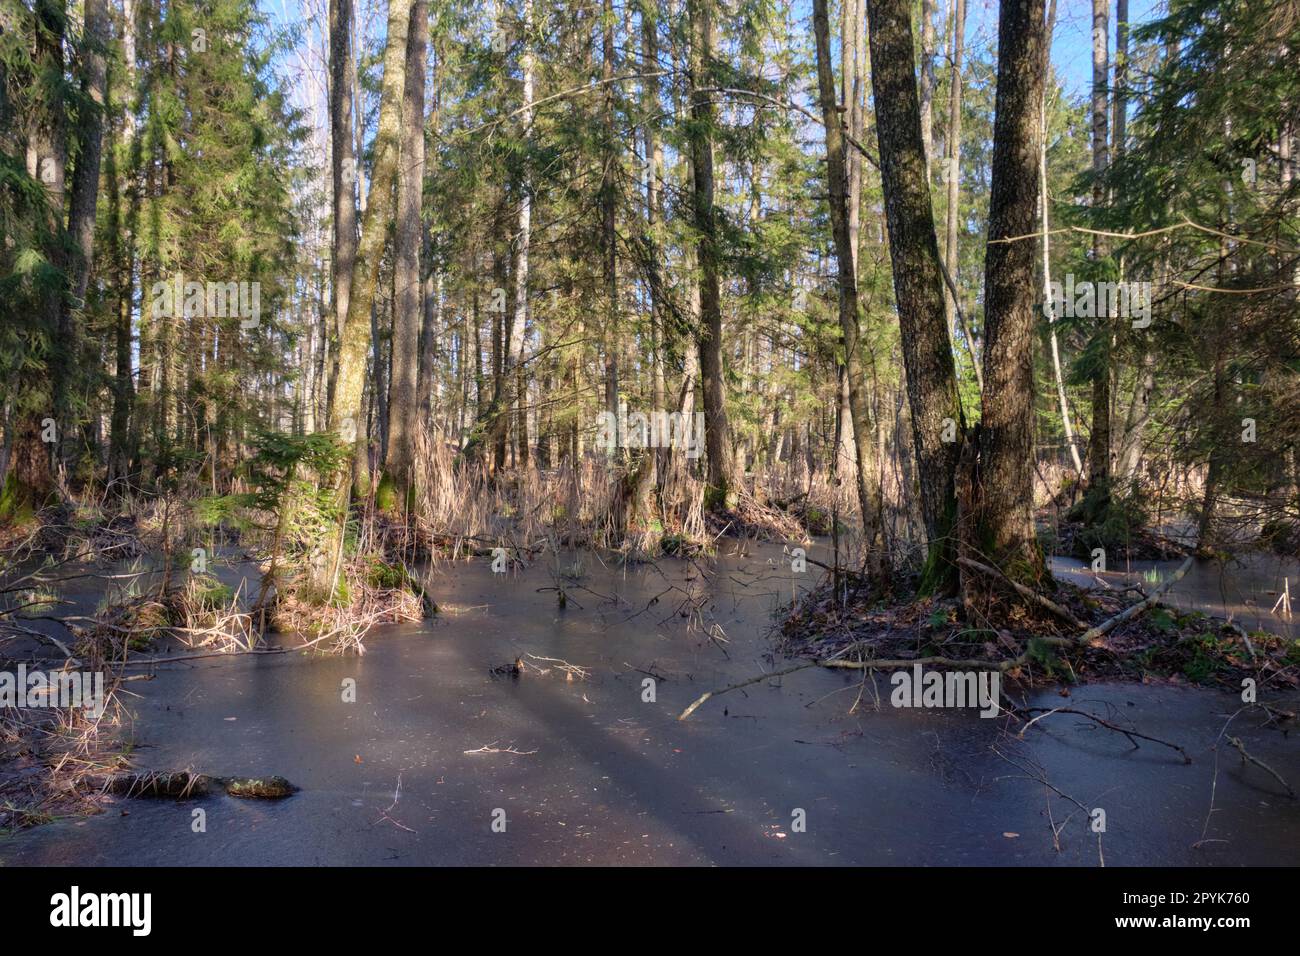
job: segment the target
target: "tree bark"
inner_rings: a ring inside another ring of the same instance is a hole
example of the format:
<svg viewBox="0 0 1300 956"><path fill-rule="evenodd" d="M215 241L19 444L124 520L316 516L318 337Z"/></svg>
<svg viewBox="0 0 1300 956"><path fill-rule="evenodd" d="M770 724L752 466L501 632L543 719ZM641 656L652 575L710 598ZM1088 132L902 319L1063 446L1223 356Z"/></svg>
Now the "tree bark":
<svg viewBox="0 0 1300 956"><path fill-rule="evenodd" d="M413 493L417 430L421 427L417 397L421 327L424 314L421 305L422 278L420 256L422 241L421 215L424 163L424 125L425 73L429 30L426 0L414 0L411 7L410 28L407 40L399 170L397 178L397 214L394 245L395 270L391 344L392 372L388 395L388 438L385 469L395 488L397 509L404 511L409 507Z"/></svg>
<svg viewBox="0 0 1300 956"><path fill-rule="evenodd" d="M359 172L354 153L353 85L355 81L352 42L353 0L330 0L329 7L329 101L331 140L331 167L333 202L333 254L332 259L333 321L329 336L338 344L348 312L353 271L356 258L357 238L356 189ZM336 347L329 371L327 397L331 405L338 372L338 351Z"/></svg>
<svg viewBox="0 0 1300 956"><path fill-rule="evenodd" d="M1105 203L1105 191L1101 181L1108 164L1108 78L1109 37L1108 30L1109 0L1093 0L1092 51L1093 78L1091 106L1092 110L1092 140L1093 158L1092 169L1095 179L1092 191L1093 208L1101 208ZM1106 496L1110 472L1111 430L1110 415L1111 396L1110 387L1110 344L1111 334L1109 317L1099 315L1097 334L1100 338L1102 359L1092 381L1092 427L1089 446L1089 482ZM1107 255L1104 237L1096 236L1093 243L1093 259L1098 263Z"/></svg>
<svg viewBox="0 0 1300 956"><path fill-rule="evenodd" d="M960 207L960 169L962 130L962 64L964 53L964 45L966 10L965 0L953 0L953 23L950 52L951 62L946 145L946 165L944 175L947 197L945 216L945 242L944 261L949 276L956 286L959 272L958 239L958 226ZM956 337L956 302L953 291L945 288L945 317L950 337ZM967 342L971 357L975 362L973 343Z"/></svg>
<svg viewBox="0 0 1300 956"><path fill-rule="evenodd" d="M94 239L103 137L103 113L106 91L106 56L108 40L108 19L105 0L86 0L84 36L82 46L82 91L89 104L83 111L78 130L79 152L71 187L69 232L75 251L68 263L69 294L61 306L59 323L60 369L55 378L55 410L61 429L61 457L65 458L72 433L71 393L79 376L82 333L80 314L85 310L85 299L94 262Z"/></svg>
<svg viewBox="0 0 1300 956"><path fill-rule="evenodd" d="M863 543L870 576L878 582L883 577L886 561L882 546L882 500L878 477L872 456L874 449L869 423L868 393L863 369L858 290L852 237L850 231L847 188L846 145L834 93L834 80L830 58L829 23L826 0L813 0L813 19L820 103L824 120L831 220L838 261L839 319L845 352L845 371L849 412L857 470L856 484L863 525Z"/></svg>
<svg viewBox="0 0 1300 956"><path fill-rule="evenodd" d="M358 441L362 441L365 428L362 400L365 382L366 362L371 336L371 311L374 303L378 277L377 265L381 259L388 226L393 214L393 196L400 149L402 103L405 87L407 41L412 0L390 0L378 126L373 148L374 164L361 235L353 266L349 302L340 337L338 376L330 406L329 429L345 434L355 431ZM346 503L346 482L339 488L339 504ZM341 547L341 530L337 545Z"/></svg>
<svg viewBox="0 0 1300 956"><path fill-rule="evenodd" d="M1033 233L1037 199L1038 162L1041 139L1040 120L1046 59L1044 0L1001 0L999 23L998 69L985 278L986 324L979 474L980 545L997 566L1011 578L1025 584L1046 572L1033 525L1034 427L1034 378L1033 374L1035 245L1029 240L1003 241Z"/></svg>
<svg viewBox="0 0 1300 956"><path fill-rule="evenodd" d="M960 444L958 440L963 424L952 352L943 312L944 292L920 127L909 4L903 0L868 0L873 93L893 278L900 325L927 551L926 589L952 590L956 582L953 542L950 535L955 514L954 475Z"/></svg>
<svg viewBox="0 0 1300 956"><path fill-rule="evenodd" d="M689 128L693 174L693 212L699 270L700 316L697 338L704 404L706 453L708 458L708 480L713 504L733 507L739 490L725 398L724 370L721 346L722 327L718 237L714 196L713 128L716 114L710 96L700 90L709 85L708 76L712 68L714 33L712 0L687 0L691 34L689 81L691 124Z"/></svg>
<svg viewBox="0 0 1300 956"><path fill-rule="evenodd" d="M934 27L935 7L935 0L921 0L921 47L920 92L920 118L922 138L924 147L927 185L931 182L930 176L933 156L933 104L935 84L934 62L935 46L935 31Z"/></svg>

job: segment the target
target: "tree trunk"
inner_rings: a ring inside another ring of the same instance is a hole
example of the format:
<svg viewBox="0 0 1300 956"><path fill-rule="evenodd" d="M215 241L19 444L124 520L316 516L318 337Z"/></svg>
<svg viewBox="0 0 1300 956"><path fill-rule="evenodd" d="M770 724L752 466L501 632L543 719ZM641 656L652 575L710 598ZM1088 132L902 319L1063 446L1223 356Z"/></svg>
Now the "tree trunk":
<svg viewBox="0 0 1300 956"><path fill-rule="evenodd" d="M935 7L935 0L921 0L921 22L920 117L921 131L925 157L926 178L927 186L931 181L930 176L933 153L933 104L935 84L934 62L935 46L935 31L934 27Z"/></svg>
<svg viewBox="0 0 1300 956"><path fill-rule="evenodd" d="M955 515L954 476L963 424L951 346L944 320L944 292L920 127L909 4L902 0L868 0L873 93L895 295L897 302L928 555L924 589L952 590L957 582L950 532Z"/></svg>
<svg viewBox="0 0 1300 956"><path fill-rule="evenodd" d="M393 209L393 195L398 166L408 33L412 0L390 0L377 132L374 143L374 161L371 186L353 268L349 302L341 334L337 380L331 403L328 427L348 438L350 433L362 440L364 425L362 400L365 382L366 356L371 336L370 320L378 279L376 264L380 262ZM343 508L349 499L345 479L337 487L337 503ZM340 524L334 545L335 564L341 554L344 526Z"/></svg>
<svg viewBox="0 0 1300 956"><path fill-rule="evenodd" d="M602 0L602 61L601 65L602 91L603 158L600 194L602 220L601 243L604 293L607 302L603 334L605 370L605 411L612 415L615 423L613 448L607 449L612 459L620 456L625 440L621 428L618 347L620 314L618 294L616 213L617 203L617 173L618 157L614 111L614 32L615 16L611 0Z"/></svg>
<svg viewBox="0 0 1300 956"><path fill-rule="evenodd" d="M1043 303L1051 303L1050 224L1049 196L1047 181L1047 140L1048 136L1046 112L1047 85L1044 81L1042 100L1040 104L1039 179L1039 202L1042 238ZM1055 310L1049 308L1047 315L1049 326L1049 340L1054 379L1062 422L1067 444L1076 473L1081 480L1083 474L1083 465L1074 435L1061 366L1058 339L1055 326ZM1050 0L1045 39L1045 46L1050 50L1056 16L1056 0Z"/></svg>
<svg viewBox="0 0 1300 956"><path fill-rule="evenodd" d="M332 258L333 322L331 337L339 343L348 312L357 245L356 224L356 190L359 171L354 152L353 88L355 80L352 43L353 0L329 0L329 68L330 72L329 95L333 208L333 254ZM328 395L331 407L338 371L338 351L336 347L329 375Z"/></svg>
<svg viewBox="0 0 1300 956"><path fill-rule="evenodd" d="M986 318L978 499L981 547L999 568L1023 584L1046 573L1033 526L1034 427L1034 377L1033 373L1035 245L1030 241L1001 241L1033 233L1036 208L1041 109L1046 59L1044 0L1002 0L999 21L998 69L985 278Z"/></svg>
<svg viewBox="0 0 1300 956"><path fill-rule="evenodd" d="M71 188L69 232L75 251L68 263L69 296L61 305L59 321L59 346L63 360L54 381L56 419L61 423L61 458L65 458L72 432L71 393L79 376L82 331L80 315L85 309L85 299L94 262L94 235L102 150L103 116L106 88L106 49L109 37L107 12L104 0L86 0L82 60L82 94L90 103L83 111L78 131L79 151Z"/></svg>
<svg viewBox="0 0 1300 956"><path fill-rule="evenodd" d="M960 207L960 170L962 127L962 63L963 59L966 11L965 0L953 0L953 22L950 53L951 62L946 149L946 164L944 175L947 197L945 216L945 244L944 261L949 276L956 287L959 273L958 238L958 226ZM945 285L945 317L950 337L955 338L957 303L953 292ZM974 359L973 342L967 343L973 363Z"/></svg>
<svg viewBox="0 0 1300 956"><path fill-rule="evenodd" d="M1109 0L1093 0L1092 53L1093 74L1092 99L1092 125L1093 173L1096 178L1092 191L1092 202L1095 209L1105 205L1105 191L1100 178L1105 172L1108 162L1108 30ZM1098 329L1096 334L1100 337L1102 361L1092 380L1092 425L1089 448L1090 483L1106 498L1110 471L1111 431L1110 422L1110 354L1111 324L1108 316L1098 316ZM1093 259L1098 263L1106 256L1106 245L1102 237L1096 235L1093 242Z"/></svg>
<svg viewBox="0 0 1300 956"><path fill-rule="evenodd" d="M420 249L422 242L421 214L424 165L424 127L425 71L429 30L426 0L414 0L411 7L410 28L407 39L399 172L397 178L397 216L394 245L394 293L391 342L392 374L387 398L389 430L385 466L394 486L396 507L402 512L409 508L413 497L417 431L421 426L417 393L422 319Z"/></svg>
<svg viewBox="0 0 1300 956"><path fill-rule="evenodd" d="M699 269L700 317L697 335L704 404L706 451L708 458L708 480L713 505L733 506L739 489L725 399L718 241L714 195L713 130L716 114L709 94L699 91L708 85L712 67L714 30L712 0L688 0L691 35L690 64L688 75L692 123L689 128L693 173L693 211Z"/></svg>
<svg viewBox="0 0 1300 956"><path fill-rule="evenodd" d="M820 102L825 131L831 221L838 261L839 319L845 352L845 372L849 412L857 471L857 493L863 521L863 544L868 563L868 573L877 581L883 577L885 558L881 544L882 499L874 461L869 419L868 396L862 361L858 290L852 237L850 233L846 168L846 145L835 100L831 61L827 0L813 0L813 18Z"/></svg>

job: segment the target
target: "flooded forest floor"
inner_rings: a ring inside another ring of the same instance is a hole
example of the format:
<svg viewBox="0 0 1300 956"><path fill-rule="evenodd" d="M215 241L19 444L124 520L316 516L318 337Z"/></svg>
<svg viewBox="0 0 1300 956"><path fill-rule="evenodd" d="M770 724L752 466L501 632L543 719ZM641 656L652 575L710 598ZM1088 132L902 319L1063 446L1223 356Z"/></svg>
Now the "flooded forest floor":
<svg viewBox="0 0 1300 956"><path fill-rule="evenodd" d="M787 547L721 538L715 554L626 565L595 551L567 551L494 573L490 559L439 563L422 578L438 613L425 621L378 626L365 637L364 654L325 655L284 634L255 653L194 654L162 643L132 650L131 681L118 685L111 751L98 758L136 772L189 770L215 779L281 777L298 789L282 801L247 800L219 789L174 799L137 799L92 792L93 815L70 803L51 805L48 826L11 827L0 836L0 864L762 864L1223 865L1300 863L1300 804L1287 792L1300 778L1291 714L1300 706L1292 624L1267 606L1284 579L1300 580L1294 562L1257 554L1235 563L1194 562L1155 608L1076 654L1033 643L1047 631L961 633L944 601L893 609L832 598L817 567L798 571ZM936 653L1025 663L1007 668L1003 694L1022 716L890 707L888 672L815 667L747 684L677 719L700 695L787 668L791 655L880 657L916 659ZM1179 561L1132 562L1107 575L1058 557L1059 601L1081 623L1103 620L1169 581ZM68 569L57 591L78 613L92 615L104 600L103 582ZM211 573L233 593L255 594L259 571L231 554ZM28 755L3 751L7 779L44 772ZM110 567L149 588L155 565L139 557ZM1242 704L1240 676L1257 678L1258 705ZM889 635L887 644L866 651L862 628ZM35 637L24 652L35 663L50 646ZM814 544L807 557L830 563L825 546Z"/></svg>

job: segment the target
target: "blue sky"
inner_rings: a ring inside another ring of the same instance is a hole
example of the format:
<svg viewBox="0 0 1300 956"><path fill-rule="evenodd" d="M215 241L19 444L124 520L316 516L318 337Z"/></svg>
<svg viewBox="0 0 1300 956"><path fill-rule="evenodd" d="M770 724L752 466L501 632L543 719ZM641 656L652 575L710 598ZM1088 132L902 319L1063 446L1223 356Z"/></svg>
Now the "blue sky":
<svg viewBox="0 0 1300 956"><path fill-rule="evenodd" d="M1052 46L1052 60L1066 89L1073 93L1081 93L1091 87L1091 27L1092 7L1091 0L1058 0L1057 23ZM1132 26L1155 19L1162 5L1150 0L1130 0L1129 18ZM967 0L979 6L982 17L988 22L989 37L996 37L997 0ZM1115 45L1114 4L1111 0L1110 46L1112 57Z"/></svg>

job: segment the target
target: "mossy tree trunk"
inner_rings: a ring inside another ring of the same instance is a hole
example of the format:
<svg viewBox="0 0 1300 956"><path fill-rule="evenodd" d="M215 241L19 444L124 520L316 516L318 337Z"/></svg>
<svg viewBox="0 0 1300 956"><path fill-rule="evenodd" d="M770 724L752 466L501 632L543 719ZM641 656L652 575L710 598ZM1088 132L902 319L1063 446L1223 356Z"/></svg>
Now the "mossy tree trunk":
<svg viewBox="0 0 1300 956"><path fill-rule="evenodd" d="M364 411L362 405L368 352L371 342L371 311L375 296L380 262L394 208L394 192L400 149L402 106L405 88L407 44L412 0L390 0L377 132L373 148L374 160L371 185L351 280L350 298L340 336L338 375L330 403L329 428L348 440L363 441L365 432ZM341 519L330 550L335 561L325 569L331 584L342 550L347 522ZM350 498L348 476L345 468L336 481L336 501L339 509L346 509Z"/></svg>
<svg viewBox="0 0 1300 956"><path fill-rule="evenodd" d="M918 472L922 515L927 539L927 571L923 585L926 590L952 591L957 581L951 530L955 512L954 477L963 423L951 345L944 316L944 290L920 122L910 4L904 0L868 0L868 12L873 94L890 251Z"/></svg>
<svg viewBox="0 0 1300 956"><path fill-rule="evenodd" d="M1041 104L1046 58L1044 0L1002 0L999 23L998 69L985 278L986 321L978 493L979 541L987 556L1015 580L1027 583L1046 573L1033 525L1034 417L1035 242L1005 240L1035 232Z"/></svg>

